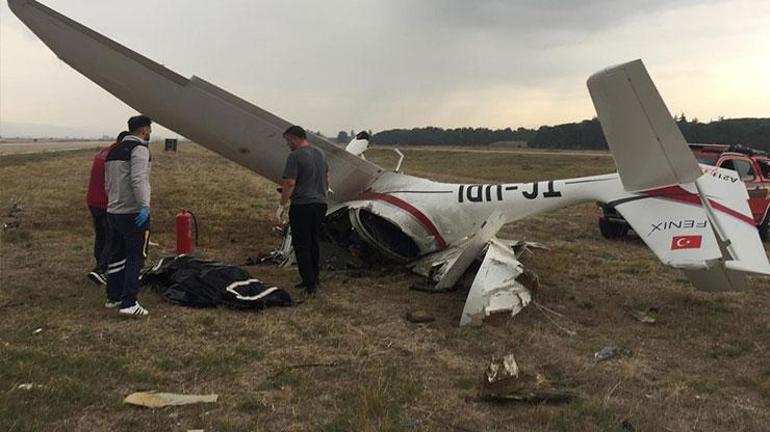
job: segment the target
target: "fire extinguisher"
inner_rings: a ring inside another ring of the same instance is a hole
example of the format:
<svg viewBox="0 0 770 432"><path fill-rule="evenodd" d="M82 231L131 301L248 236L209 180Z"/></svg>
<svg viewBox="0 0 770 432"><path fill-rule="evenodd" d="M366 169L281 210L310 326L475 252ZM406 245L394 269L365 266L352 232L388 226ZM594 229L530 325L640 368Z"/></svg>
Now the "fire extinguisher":
<svg viewBox="0 0 770 432"><path fill-rule="evenodd" d="M187 254L191 253L193 249L193 226L195 233L195 245L198 241L198 227L197 220L194 214L184 209L182 209L176 216L176 227L177 245L176 250L178 255Z"/></svg>

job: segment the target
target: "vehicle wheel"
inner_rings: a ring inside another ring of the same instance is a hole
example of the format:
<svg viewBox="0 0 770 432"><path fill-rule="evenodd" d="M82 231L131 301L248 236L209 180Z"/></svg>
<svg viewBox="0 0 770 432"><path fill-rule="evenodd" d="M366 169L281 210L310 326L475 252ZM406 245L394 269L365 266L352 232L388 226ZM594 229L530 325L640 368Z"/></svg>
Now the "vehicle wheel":
<svg viewBox="0 0 770 432"><path fill-rule="evenodd" d="M763 222L758 227L759 234L761 239L764 241L766 241L770 240L770 213L769 211Z"/></svg>
<svg viewBox="0 0 770 432"><path fill-rule="evenodd" d="M628 227L626 225L612 222L604 218L599 218L599 225L600 231L603 237L607 239L616 239L625 237L628 231Z"/></svg>

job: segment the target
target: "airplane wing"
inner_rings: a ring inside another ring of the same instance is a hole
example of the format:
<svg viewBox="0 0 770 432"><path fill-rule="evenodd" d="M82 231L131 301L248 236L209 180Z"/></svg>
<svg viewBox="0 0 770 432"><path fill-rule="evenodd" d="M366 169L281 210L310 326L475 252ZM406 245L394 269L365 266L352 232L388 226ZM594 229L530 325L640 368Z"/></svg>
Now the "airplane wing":
<svg viewBox="0 0 770 432"><path fill-rule="evenodd" d="M278 184L289 151L281 135L290 123L198 77L186 78L33 0L8 0L9 6L16 16L26 25L63 61L113 95L138 111L151 117L154 121L239 164ZM353 198L366 188L384 169L375 164L355 156L317 135L309 134L307 139L325 152L328 162L334 201L345 201Z"/></svg>

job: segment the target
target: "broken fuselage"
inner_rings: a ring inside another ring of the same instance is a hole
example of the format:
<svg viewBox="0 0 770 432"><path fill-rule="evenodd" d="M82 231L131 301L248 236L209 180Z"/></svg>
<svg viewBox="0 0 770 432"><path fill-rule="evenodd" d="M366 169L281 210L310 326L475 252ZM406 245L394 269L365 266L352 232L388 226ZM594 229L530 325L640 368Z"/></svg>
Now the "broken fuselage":
<svg viewBox="0 0 770 432"><path fill-rule="evenodd" d="M454 184L437 182L422 178L396 173L385 173L363 193L355 199L333 209L330 213L347 211L353 228L364 241L388 257L403 262L408 262L459 244L473 236L489 222L495 212L504 224L537 214L580 203L601 200L610 201L633 195L624 190L617 175L613 174L574 179L521 183L479 184Z"/></svg>

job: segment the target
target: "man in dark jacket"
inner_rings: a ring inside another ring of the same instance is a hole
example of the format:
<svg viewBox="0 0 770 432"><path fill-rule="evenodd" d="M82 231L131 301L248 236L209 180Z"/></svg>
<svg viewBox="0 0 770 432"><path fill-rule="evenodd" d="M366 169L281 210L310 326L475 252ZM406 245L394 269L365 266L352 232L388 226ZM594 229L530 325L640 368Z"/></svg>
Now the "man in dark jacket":
<svg viewBox="0 0 770 432"><path fill-rule="evenodd" d="M302 281L298 286L303 287L308 295L314 294L319 286L319 237L327 208L326 197L328 186L328 170L325 156L323 152L309 143L304 129L298 126L290 126L283 135L291 151L287 159L282 178L282 191L279 209L279 219L290 199L289 218L293 247Z"/></svg>
<svg viewBox="0 0 770 432"><path fill-rule="evenodd" d="M96 264L93 270L88 274L88 278L96 284L106 285L106 273L109 247L107 247L109 231L107 213L107 198L105 188L105 161L109 152L114 145L120 142L130 132L122 131L113 145L101 148L93 158L90 175L87 196L87 205L92 216L95 235L93 252Z"/></svg>
<svg viewBox="0 0 770 432"><path fill-rule="evenodd" d="M131 317L147 316L149 312L136 301L140 286L139 278L146 254L146 245L149 234L151 189L149 180L150 168L150 155L148 144L151 132L151 119L145 116L136 116L129 119L128 124L130 133L119 143L113 146L107 157L105 165L105 181L108 200L107 209L110 232L110 259L107 268L107 301L105 306L109 308L119 308L119 313Z"/></svg>

